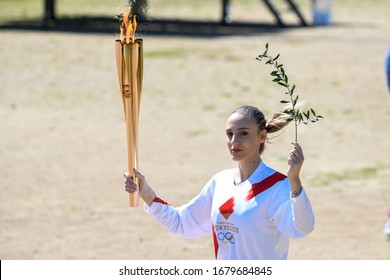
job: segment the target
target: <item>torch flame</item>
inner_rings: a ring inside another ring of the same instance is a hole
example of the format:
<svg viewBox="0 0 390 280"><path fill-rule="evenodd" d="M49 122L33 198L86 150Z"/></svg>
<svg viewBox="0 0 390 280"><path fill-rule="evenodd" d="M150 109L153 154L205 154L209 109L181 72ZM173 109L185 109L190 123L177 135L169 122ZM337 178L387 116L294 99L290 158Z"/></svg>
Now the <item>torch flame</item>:
<svg viewBox="0 0 390 280"><path fill-rule="evenodd" d="M129 15L131 11L131 7L129 7L127 11L123 13L123 20L120 26L120 41L127 44L136 42L135 41L135 36L137 24L136 18L135 14L132 20L129 19Z"/></svg>

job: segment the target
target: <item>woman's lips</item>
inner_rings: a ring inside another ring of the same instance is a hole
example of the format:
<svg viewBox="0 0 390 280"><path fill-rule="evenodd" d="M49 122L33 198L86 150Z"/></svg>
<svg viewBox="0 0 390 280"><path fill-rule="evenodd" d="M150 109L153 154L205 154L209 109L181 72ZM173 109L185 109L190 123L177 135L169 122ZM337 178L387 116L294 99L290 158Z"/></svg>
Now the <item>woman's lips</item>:
<svg viewBox="0 0 390 280"><path fill-rule="evenodd" d="M241 151L241 149L235 148L233 149L231 149L231 153L233 154L237 153Z"/></svg>

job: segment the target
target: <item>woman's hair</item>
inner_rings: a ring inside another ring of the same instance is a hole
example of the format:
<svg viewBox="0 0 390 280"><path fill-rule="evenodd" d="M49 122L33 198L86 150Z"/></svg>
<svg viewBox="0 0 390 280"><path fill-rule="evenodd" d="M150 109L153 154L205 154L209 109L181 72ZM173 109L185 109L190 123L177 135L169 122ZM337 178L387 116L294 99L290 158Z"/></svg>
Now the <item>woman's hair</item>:
<svg viewBox="0 0 390 280"><path fill-rule="evenodd" d="M248 105L244 105L234 110L231 114L235 113L239 113L244 115L255 120L258 125L259 131L266 129L267 133L274 133L279 131L289 124L289 120L290 116L286 113L280 112L275 113L271 119L267 120L264 115L257 107ZM264 150L264 143L262 143L260 147L259 154L261 154Z"/></svg>

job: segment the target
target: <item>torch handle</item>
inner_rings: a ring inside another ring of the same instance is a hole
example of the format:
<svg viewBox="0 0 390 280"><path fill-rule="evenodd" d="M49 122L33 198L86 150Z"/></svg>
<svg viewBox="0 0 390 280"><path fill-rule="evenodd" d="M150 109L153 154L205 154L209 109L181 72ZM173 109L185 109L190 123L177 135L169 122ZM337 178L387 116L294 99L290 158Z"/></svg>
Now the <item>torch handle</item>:
<svg viewBox="0 0 390 280"><path fill-rule="evenodd" d="M130 64L127 70L128 70L130 86L131 96L130 100L131 104L131 111L127 110L132 116L132 135L133 139L132 154L132 161L133 167L137 168L138 158L138 136L139 114L139 108L138 93L137 78L138 74L139 54L139 45L136 43L132 43L134 44L127 45L129 51L130 57ZM138 206L139 187L138 180L133 173L133 179L137 186L137 198L135 207ZM130 198L130 205L132 208L132 198Z"/></svg>
<svg viewBox="0 0 390 280"><path fill-rule="evenodd" d="M130 207L137 207L139 200L139 183L137 177L136 179L133 168L138 169L138 138L139 116L140 99L141 95L142 81L142 40L137 40L137 42L128 44L124 44L118 40L116 42L116 58L119 83L121 90L125 116L127 140L128 162L128 172L129 174L137 185L137 191L134 193L129 195L129 201Z"/></svg>
<svg viewBox="0 0 390 280"><path fill-rule="evenodd" d="M126 97L125 101L125 105L126 111L125 115L126 119L127 144L128 158L128 172L129 174L137 185L137 192L129 194L129 203L130 207L138 207L138 201L139 187L138 180L135 176L134 172L134 168L137 168L136 149L136 138L134 128L135 117L132 110L133 104L132 100Z"/></svg>

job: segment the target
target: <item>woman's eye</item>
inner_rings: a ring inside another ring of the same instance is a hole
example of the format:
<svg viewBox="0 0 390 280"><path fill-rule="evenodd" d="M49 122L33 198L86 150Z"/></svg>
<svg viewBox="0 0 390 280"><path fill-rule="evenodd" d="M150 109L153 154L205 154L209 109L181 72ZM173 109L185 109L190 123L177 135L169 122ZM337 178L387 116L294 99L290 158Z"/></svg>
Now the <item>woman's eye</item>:
<svg viewBox="0 0 390 280"><path fill-rule="evenodd" d="M244 131L246 132L242 132L241 131L240 136L244 136L248 135L248 132Z"/></svg>
<svg viewBox="0 0 390 280"><path fill-rule="evenodd" d="M233 135L231 132L228 132L226 133L227 137L231 138Z"/></svg>

